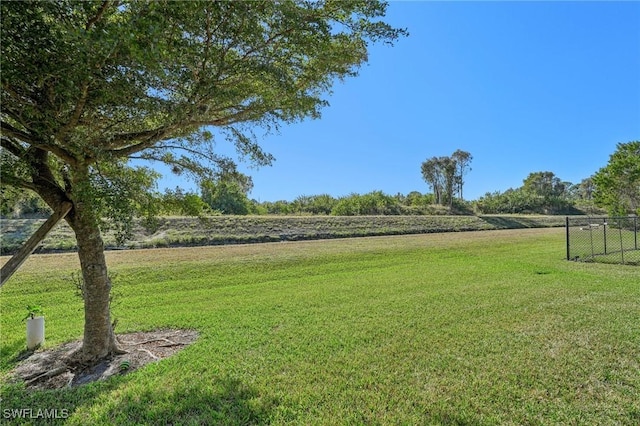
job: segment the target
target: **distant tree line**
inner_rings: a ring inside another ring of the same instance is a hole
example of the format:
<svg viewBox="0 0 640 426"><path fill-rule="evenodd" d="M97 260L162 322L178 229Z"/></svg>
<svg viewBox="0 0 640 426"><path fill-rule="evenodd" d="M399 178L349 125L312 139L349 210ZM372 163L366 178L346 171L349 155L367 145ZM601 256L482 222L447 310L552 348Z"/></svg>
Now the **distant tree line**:
<svg viewBox="0 0 640 426"><path fill-rule="evenodd" d="M598 211L593 199L593 187L592 178L584 179L580 184L573 184L562 180L549 171L531 173L523 182L522 186L515 189L511 188L503 192L488 193L474 202L475 208L478 212L486 214L571 214L592 213Z"/></svg>
<svg viewBox="0 0 640 426"><path fill-rule="evenodd" d="M422 175L432 192L428 193L415 192L391 195L380 191L336 197L326 194L300 196L291 201L260 202L247 197L254 185L251 178L234 169L226 170L203 182L198 193L185 191L179 188L152 195L160 202L152 204L160 206L154 213L158 215L188 215L192 216L221 214L242 215L331 215L342 216L365 215L426 215L449 214L601 214L607 212L612 215L640 214L640 142L636 141L618 145L608 164L592 176L576 184L562 180L550 171L531 172L524 180L522 187L489 193L474 201L465 201L462 196L465 175L470 168L472 157L468 152L458 150L450 157L432 157L421 164ZM30 193L2 186L0 213L5 217L46 216L50 211L40 198Z"/></svg>
<svg viewBox="0 0 640 426"><path fill-rule="evenodd" d="M640 140L624 143L619 143L610 158L608 164L600 169L592 176L583 180L577 184L562 181L551 172L541 172L531 173L524 181L522 187L501 192L488 193L475 202L475 210L484 213L531 213L554 214L600 214L605 212L612 216L640 215Z"/></svg>

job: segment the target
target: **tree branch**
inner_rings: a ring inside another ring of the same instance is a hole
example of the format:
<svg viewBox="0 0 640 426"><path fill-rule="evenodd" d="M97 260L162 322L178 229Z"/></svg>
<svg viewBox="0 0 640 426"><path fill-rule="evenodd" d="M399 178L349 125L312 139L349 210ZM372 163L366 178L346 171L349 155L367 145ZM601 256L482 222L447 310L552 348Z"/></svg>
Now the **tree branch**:
<svg viewBox="0 0 640 426"><path fill-rule="evenodd" d="M4 186L5 185L31 190L35 192L36 191L36 187L33 183L17 177L15 176L2 173L0 178Z"/></svg>
<svg viewBox="0 0 640 426"><path fill-rule="evenodd" d="M207 159L213 161L215 161L215 159L200 151L177 145L161 145L159 146L155 146L152 148L159 150L181 150L186 151L186 152L195 156L199 156Z"/></svg>
<svg viewBox="0 0 640 426"><path fill-rule="evenodd" d="M69 164L75 164L76 160L74 156L66 150L55 144L42 143L28 133L22 131L3 121L0 123L0 127L2 134L9 137L4 140L11 140L11 138L19 140L33 147L41 149L50 152Z"/></svg>
<svg viewBox="0 0 640 426"><path fill-rule="evenodd" d="M72 116L68 123L61 127L56 134L56 140L63 140L66 135L72 128L77 126L87 101L88 97L89 82L83 82L82 89L80 98L77 102Z"/></svg>
<svg viewBox="0 0 640 426"><path fill-rule="evenodd" d="M104 14L110 3L110 1L108 0L104 0L98 12L94 17L90 18L85 27L85 30L90 30L90 29L95 23L101 19ZM119 2L115 3L116 8Z"/></svg>
<svg viewBox="0 0 640 426"><path fill-rule="evenodd" d="M36 142L31 135L14 127L8 123L3 120L0 124L0 131L5 135L14 138L18 139L26 143L32 144Z"/></svg>
<svg viewBox="0 0 640 426"><path fill-rule="evenodd" d="M0 146L8 151L16 157L21 158L26 154L26 150L16 141L8 137L0 137Z"/></svg>
<svg viewBox="0 0 640 426"><path fill-rule="evenodd" d="M68 151L57 145L51 144L33 143L31 146L51 153L57 156L57 157L71 165L77 165L77 159L70 153Z"/></svg>
<svg viewBox="0 0 640 426"><path fill-rule="evenodd" d="M210 168L206 167L198 162L189 158L184 156L177 158L169 158L161 156L158 156L152 153L145 153L142 155L128 157L131 159L136 159L150 161L157 161L169 165L178 166L192 171L197 174L207 174L203 171L210 172ZM223 163L223 159L205 156L206 155L198 154L208 161L219 164Z"/></svg>
<svg viewBox="0 0 640 426"><path fill-rule="evenodd" d="M108 146L115 148L110 150L111 154L117 157L127 157L133 154L152 147L155 143L168 137L168 136L180 126L174 124L174 125L165 126L155 129L117 135L109 140ZM139 141L136 143L129 144L129 142L134 142Z"/></svg>

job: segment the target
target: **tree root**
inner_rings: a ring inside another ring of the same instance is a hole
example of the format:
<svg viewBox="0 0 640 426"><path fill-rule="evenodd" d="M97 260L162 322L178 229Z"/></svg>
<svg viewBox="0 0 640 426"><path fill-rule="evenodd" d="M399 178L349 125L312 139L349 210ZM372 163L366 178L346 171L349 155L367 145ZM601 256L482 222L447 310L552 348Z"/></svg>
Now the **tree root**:
<svg viewBox="0 0 640 426"><path fill-rule="evenodd" d="M25 383L27 386L37 382L44 379L49 379L64 373L70 370L70 367L65 365L51 370L45 371L41 371L25 377Z"/></svg>
<svg viewBox="0 0 640 426"><path fill-rule="evenodd" d="M83 352L82 347L80 347L72 353L67 356L66 363L76 369L80 370L91 367L98 364L103 361L115 356L122 355L130 353L129 352L116 346L112 351L105 356L98 358L86 358Z"/></svg>
<svg viewBox="0 0 640 426"><path fill-rule="evenodd" d="M158 347L163 347L163 348L179 346L184 346L189 344L187 343L177 343L174 342L170 343L162 345L158 345Z"/></svg>
<svg viewBox="0 0 640 426"><path fill-rule="evenodd" d="M138 351L144 352L146 353L154 359L157 360L161 359L160 358L152 353L152 352L144 348L139 348Z"/></svg>
<svg viewBox="0 0 640 426"><path fill-rule="evenodd" d="M160 341L164 341L168 343L165 345L159 345L159 347L168 347L184 345L186 344L181 343L177 343L165 338L153 338L155 339L151 339L140 342L129 342L120 340L119 342L123 344L134 346L142 345L146 344Z"/></svg>

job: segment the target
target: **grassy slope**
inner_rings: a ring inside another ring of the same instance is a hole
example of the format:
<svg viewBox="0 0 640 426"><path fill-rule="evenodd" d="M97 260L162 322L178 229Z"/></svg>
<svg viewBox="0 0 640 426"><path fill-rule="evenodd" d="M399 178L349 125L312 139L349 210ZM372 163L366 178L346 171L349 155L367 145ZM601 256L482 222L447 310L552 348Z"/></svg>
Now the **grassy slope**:
<svg viewBox="0 0 640 426"><path fill-rule="evenodd" d="M117 379L77 389L30 393L15 385L2 387L2 408L67 408L72 415L67 424L266 424L638 424L640 420L640 272L637 267L576 263L564 261L564 235L561 229L545 229L391 237L109 253L110 267L117 275L113 310L121 332L168 327L195 328L202 332L199 341L176 356ZM74 254L33 256L0 293L1 312L2 371L9 369L24 345L23 309L27 303L42 303L47 311L47 347L82 336L81 304L64 278L78 267Z"/></svg>
<svg viewBox="0 0 640 426"><path fill-rule="evenodd" d="M482 230L564 226L564 216L545 216L505 215L499 216L363 216L347 217L325 216L216 216L203 219L180 217L159 218L154 229L146 229L139 221L134 228L132 239L125 244L125 248L150 248L176 246L212 245L235 243L268 242L368 236L412 234ZM44 220L32 219L5 220L2 224L0 248L3 254L15 252L26 239L31 236ZM41 252L74 250L75 246L73 231L63 221L39 247ZM117 248L113 233L105 232L105 242L108 248Z"/></svg>

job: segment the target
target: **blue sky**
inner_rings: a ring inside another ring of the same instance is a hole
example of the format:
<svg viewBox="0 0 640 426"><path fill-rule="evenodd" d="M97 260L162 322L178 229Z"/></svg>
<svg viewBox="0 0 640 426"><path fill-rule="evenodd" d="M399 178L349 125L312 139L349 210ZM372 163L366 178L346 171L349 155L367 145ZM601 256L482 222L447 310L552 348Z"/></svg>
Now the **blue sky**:
<svg viewBox="0 0 640 426"><path fill-rule="evenodd" d="M474 200L489 192L518 188L530 172L551 171L562 180L578 183L606 164L617 143L640 139L640 2L393 2L389 4L386 21L397 27L406 27L411 35L398 41L394 46L374 45L358 77L337 82L320 119L283 126L279 133L260 139L261 145L277 158L271 167L256 169L243 165L240 170L252 176L255 185L250 197L261 201L292 200L301 195L331 194L335 197L378 190L390 194L429 191L420 174L420 163L433 156L451 155L458 148L472 153L473 159L464 189L465 199ZM160 187L190 186L168 175Z"/></svg>

